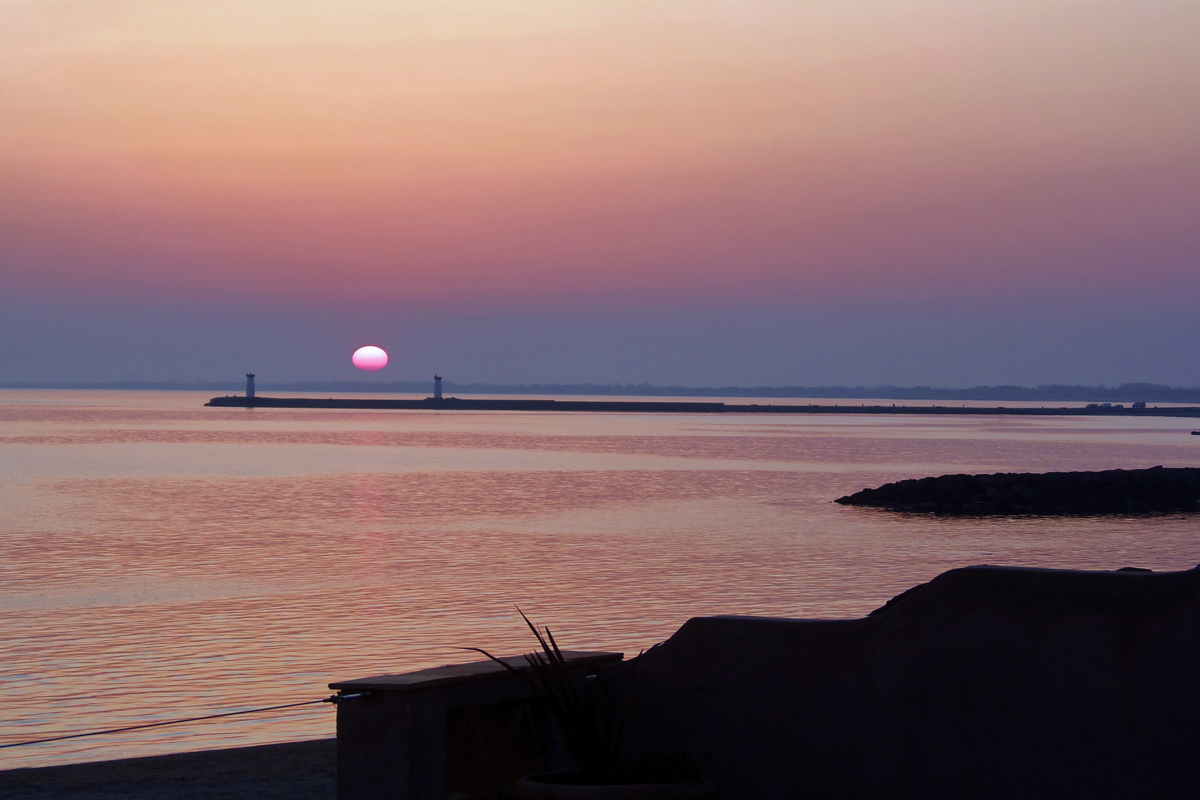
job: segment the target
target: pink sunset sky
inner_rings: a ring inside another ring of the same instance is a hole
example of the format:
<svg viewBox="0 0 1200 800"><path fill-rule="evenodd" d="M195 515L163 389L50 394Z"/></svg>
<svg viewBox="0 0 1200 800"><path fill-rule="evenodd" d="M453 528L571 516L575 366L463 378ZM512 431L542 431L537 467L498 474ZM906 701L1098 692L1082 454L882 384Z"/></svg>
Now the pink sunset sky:
<svg viewBox="0 0 1200 800"><path fill-rule="evenodd" d="M1192 0L772 0L637 2L416 0L412 2L13 0L0 3L0 376L8 380L212 379L251 370L280 379L345 377L354 347L380 343L394 356L380 379L415 379L440 368L457 380L642 381L718 384L1127 382L1200 383L1196 314L1200 290L1200 5Z"/></svg>

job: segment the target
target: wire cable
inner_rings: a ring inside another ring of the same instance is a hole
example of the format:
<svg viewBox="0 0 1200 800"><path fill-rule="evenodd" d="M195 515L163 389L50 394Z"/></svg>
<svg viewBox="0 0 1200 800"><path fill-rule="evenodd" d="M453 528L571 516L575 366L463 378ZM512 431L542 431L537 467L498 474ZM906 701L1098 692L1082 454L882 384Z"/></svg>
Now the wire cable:
<svg viewBox="0 0 1200 800"><path fill-rule="evenodd" d="M298 707L317 704L330 703L336 705L339 701L348 697L335 695L328 698L239 711L222 713L190 718L143 724L105 730L71 734L4 744L0 744L1 749L109 734L208 720Z"/></svg>

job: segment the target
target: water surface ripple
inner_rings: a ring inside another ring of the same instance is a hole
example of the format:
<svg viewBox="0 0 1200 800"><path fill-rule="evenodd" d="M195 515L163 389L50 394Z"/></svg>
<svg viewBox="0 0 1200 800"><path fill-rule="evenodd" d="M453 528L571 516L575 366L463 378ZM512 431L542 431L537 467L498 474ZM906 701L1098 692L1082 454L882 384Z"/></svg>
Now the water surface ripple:
<svg viewBox="0 0 1200 800"><path fill-rule="evenodd" d="M7 700L0 724L0 743L319 698L330 681L465 660L464 645L517 653L528 646L514 604L550 625L570 647L636 651L668 636L691 616L725 613L821 617L861 616L900 591L952 567L983 563L1109 569L1125 566L1186 570L1200 561L1197 521L1193 517L949 519L836 506L833 498L888 481L942 473L1195 466L1198 445L1186 420L1101 418L708 417L638 414L377 412L204 409L202 393L2 391L0 395L0 676ZM332 736L333 709L313 708L0 751L0 769Z"/></svg>

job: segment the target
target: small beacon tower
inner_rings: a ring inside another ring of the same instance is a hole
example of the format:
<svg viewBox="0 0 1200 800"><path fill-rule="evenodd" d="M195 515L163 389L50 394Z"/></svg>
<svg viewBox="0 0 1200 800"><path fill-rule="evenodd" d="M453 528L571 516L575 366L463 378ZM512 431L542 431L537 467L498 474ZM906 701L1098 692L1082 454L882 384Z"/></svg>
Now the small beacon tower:
<svg viewBox="0 0 1200 800"><path fill-rule="evenodd" d="M251 373L246 373L246 399L255 399L255 374Z"/></svg>
<svg viewBox="0 0 1200 800"><path fill-rule="evenodd" d="M439 401L443 399L442 386L442 376L434 374L434 400Z"/></svg>

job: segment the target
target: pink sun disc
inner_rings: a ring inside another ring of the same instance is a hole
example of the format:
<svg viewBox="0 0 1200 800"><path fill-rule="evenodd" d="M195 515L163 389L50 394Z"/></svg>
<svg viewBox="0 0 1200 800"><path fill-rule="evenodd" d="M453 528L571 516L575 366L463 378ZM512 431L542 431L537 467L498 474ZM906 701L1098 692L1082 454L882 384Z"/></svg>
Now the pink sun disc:
<svg viewBox="0 0 1200 800"><path fill-rule="evenodd" d="M388 354L383 349L376 346L365 346L359 348L353 353L352 360L353 364L361 370L370 371L380 370L388 364Z"/></svg>

